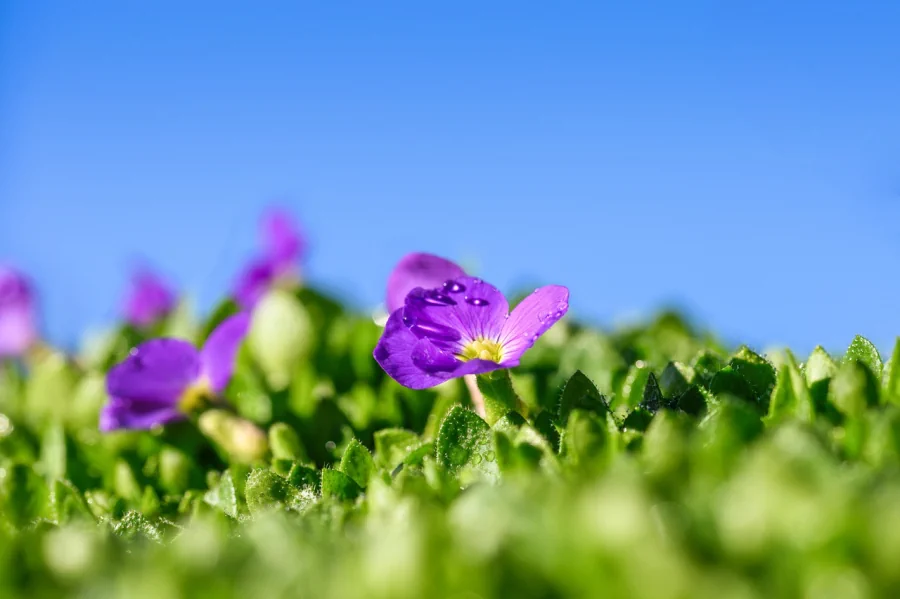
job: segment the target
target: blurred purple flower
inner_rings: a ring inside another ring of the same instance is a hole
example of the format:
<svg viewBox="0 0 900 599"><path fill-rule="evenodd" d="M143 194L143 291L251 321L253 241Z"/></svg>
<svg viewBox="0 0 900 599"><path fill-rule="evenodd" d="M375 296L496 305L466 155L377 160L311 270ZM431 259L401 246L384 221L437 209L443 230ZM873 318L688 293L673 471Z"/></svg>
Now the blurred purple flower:
<svg viewBox="0 0 900 599"><path fill-rule="evenodd" d="M144 429L182 419L205 399L222 393L231 378L238 349L249 327L250 317L248 313L240 313L225 320L212 332L201 351L185 340L163 338L147 341L132 350L128 357L108 372L106 382L107 391L110 399L100 414L100 430L107 431L118 429Z"/></svg>
<svg viewBox="0 0 900 599"><path fill-rule="evenodd" d="M171 311L175 306L177 300L175 295L159 276L147 269L141 269L136 271L132 277L130 288L124 304L124 314L127 321L132 324L139 327L146 327L151 325Z"/></svg>
<svg viewBox="0 0 900 599"><path fill-rule="evenodd" d="M389 314L403 307L407 294L416 287L427 289L439 287L444 281L467 275L463 269L454 263L444 258L426 253L410 253L402 258L388 277L386 302L386 306Z"/></svg>
<svg viewBox="0 0 900 599"><path fill-rule="evenodd" d="M554 285L541 287L522 301L510 315L507 300L498 289L478 278L463 276L445 281L442 286L430 289L418 287L409 292L402 308L392 312L374 352L375 359L388 375L404 386L415 389L432 387L452 378L517 366L522 355L544 333L568 311L568 288Z"/></svg>
<svg viewBox="0 0 900 599"><path fill-rule="evenodd" d="M0 358L17 357L23 355L37 339L35 298L29 280L21 273L10 267L0 266Z"/></svg>
<svg viewBox="0 0 900 599"><path fill-rule="evenodd" d="M305 238L287 213L280 210L273 210L265 214L261 223L261 234L264 251L262 256L251 261L239 276L235 285L234 296L238 303L245 309L252 309L258 301L272 285L280 280L298 277L298 262L306 250Z"/></svg>

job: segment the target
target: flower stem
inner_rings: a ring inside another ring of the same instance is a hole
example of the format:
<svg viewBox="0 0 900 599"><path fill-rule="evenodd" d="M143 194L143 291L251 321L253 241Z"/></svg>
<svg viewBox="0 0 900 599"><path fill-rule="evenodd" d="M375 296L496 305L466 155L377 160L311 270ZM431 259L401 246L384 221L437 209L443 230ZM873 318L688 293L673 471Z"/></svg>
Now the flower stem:
<svg viewBox="0 0 900 599"><path fill-rule="evenodd" d="M474 410L480 417L485 418L485 399L479 388L476 375L464 375L464 381L468 389Z"/></svg>
<svg viewBox="0 0 900 599"><path fill-rule="evenodd" d="M517 409L519 399L513 388L509 374L506 368L477 376L477 385L484 398L485 415L487 423L491 426L508 413Z"/></svg>

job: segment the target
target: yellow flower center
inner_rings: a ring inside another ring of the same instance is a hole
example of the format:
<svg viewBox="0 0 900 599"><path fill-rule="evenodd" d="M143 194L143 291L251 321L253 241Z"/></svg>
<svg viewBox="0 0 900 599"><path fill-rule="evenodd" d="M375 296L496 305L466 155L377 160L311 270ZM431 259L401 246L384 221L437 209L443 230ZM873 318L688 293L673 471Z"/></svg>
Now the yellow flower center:
<svg viewBox="0 0 900 599"><path fill-rule="evenodd" d="M209 400L214 396L209 380L204 376L196 382L190 385L183 393L179 402L179 407L182 412L187 413L191 413L197 411Z"/></svg>
<svg viewBox="0 0 900 599"><path fill-rule="evenodd" d="M502 360L502 347L500 343L495 340L480 338L472 341L465 345L462 351L458 356L459 360L466 361L474 359L480 359L500 363Z"/></svg>

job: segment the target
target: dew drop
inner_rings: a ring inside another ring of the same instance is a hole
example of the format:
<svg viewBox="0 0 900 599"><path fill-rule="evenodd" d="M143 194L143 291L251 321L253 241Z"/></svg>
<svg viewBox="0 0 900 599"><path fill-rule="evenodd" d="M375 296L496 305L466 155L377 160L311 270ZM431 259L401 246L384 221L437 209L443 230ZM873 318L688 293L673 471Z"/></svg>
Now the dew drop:
<svg viewBox="0 0 900 599"><path fill-rule="evenodd" d="M418 336L444 340L455 341L461 339L461 334L457 330L447 326L429 322L418 322L410 327L410 331Z"/></svg>
<svg viewBox="0 0 900 599"><path fill-rule="evenodd" d="M539 314L538 318L541 322L545 322L551 318L552 313L550 312L544 312Z"/></svg>
<svg viewBox="0 0 900 599"><path fill-rule="evenodd" d="M487 306L489 303L486 299L478 298L466 297L465 300L468 304L475 306Z"/></svg>
<svg viewBox="0 0 900 599"><path fill-rule="evenodd" d="M415 300L427 305L436 306L447 306L456 305L456 301L447 295L437 290L429 290L422 295L415 298Z"/></svg>
<svg viewBox="0 0 900 599"><path fill-rule="evenodd" d="M325 443L325 447L327 451L331 452L332 450L333 452L336 447L336 443L332 441L329 441Z"/></svg>
<svg viewBox="0 0 900 599"><path fill-rule="evenodd" d="M494 452L492 451L488 451L485 455L485 459L488 461L494 461L496 456Z"/></svg>
<svg viewBox="0 0 900 599"><path fill-rule="evenodd" d="M444 282L443 287L446 290L451 293L460 293L466 290L466 286L451 279Z"/></svg>

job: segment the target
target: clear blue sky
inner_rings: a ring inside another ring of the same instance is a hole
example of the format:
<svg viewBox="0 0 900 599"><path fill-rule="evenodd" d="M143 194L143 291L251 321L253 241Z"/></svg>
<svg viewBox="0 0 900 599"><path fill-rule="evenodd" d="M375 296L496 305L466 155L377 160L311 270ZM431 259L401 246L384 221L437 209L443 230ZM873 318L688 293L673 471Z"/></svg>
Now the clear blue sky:
<svg viewBox="0 0 900 599"><path fill-rule="evenodd" d="M71 342L87 327L112 321L130 265L145 259L208 305L225 292L241 262L254 250L256 215L272 201L291 206L313 239L307 276L363 308L379 302L390 266L407 250L424 250L479 263L479 273L506 290L528 282L568 284L574 313L604 324L676 301L731 341L789 344L804 352L817 343L840 350L859 332L886 348L900 331L900 2L636 2L632 3L420 2L262 2L258 3L198 2L82 2L11 0L0 4L0 257L32 272L43 292L47 332L56 341Z"/></svg>

